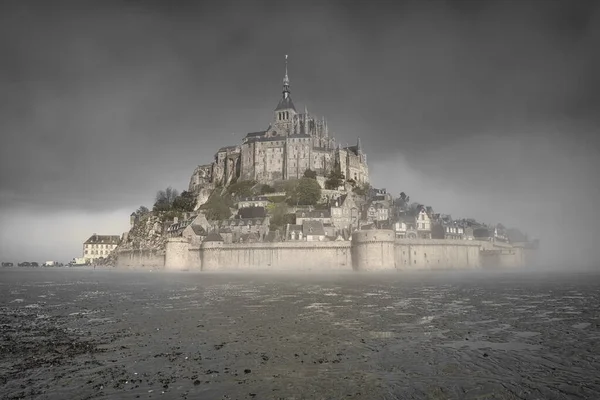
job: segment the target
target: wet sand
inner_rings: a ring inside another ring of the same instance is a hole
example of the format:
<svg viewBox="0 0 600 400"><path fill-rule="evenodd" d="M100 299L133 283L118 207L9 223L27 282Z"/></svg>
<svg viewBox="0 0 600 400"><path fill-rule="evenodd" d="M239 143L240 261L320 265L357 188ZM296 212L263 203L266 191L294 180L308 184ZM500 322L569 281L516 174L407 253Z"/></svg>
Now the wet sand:
<svg viewBox="0 0 600 400"><path fill-rule="evenodd" d="M6 269L0 270L0 395L2 399L447 399L600 399L600 274L485 273L357 274L302 276L280 275L134 272L82 269Z"/></svg>

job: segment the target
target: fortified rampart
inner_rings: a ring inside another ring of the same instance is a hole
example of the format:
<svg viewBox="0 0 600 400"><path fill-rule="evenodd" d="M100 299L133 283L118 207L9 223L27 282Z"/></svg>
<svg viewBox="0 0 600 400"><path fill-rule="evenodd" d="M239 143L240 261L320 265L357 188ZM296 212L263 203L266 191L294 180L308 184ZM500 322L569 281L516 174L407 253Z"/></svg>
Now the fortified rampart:
<svg viewBox="0 0 600 400"><path fill-rule="evenodd" d="M396 239L392 230L366 230L353 233L351 241L312 242L293 242L226 244L221 241L205 241L199 246L190 244L185 238L172 238L167 241L165 254L151 251L123 250L118 253L116 266L129 268L142 267L162 268L172 270L220 271L231 270L325 271L340 271L347 270L364 271L468 269L521 267L532 263L535 251L522 246L479 241L415 239Z"/></svg>
<svg viewBox="0 0 600 400"><path fill-rule="evenodd" d="M122 249L118 250L117 261L117 266L125 268L152 268L163 269L165 265L165 252L157 250L137 249Z"/></svg>

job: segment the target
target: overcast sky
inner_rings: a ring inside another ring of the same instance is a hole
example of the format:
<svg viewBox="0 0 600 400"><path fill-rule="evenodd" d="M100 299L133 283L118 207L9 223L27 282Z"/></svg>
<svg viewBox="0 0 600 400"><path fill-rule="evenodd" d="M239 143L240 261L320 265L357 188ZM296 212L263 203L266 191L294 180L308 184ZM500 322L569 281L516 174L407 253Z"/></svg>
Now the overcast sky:
<svg viewBox="0 0 600 400"><path fill-rule="evenodd" d="M101 1L3 2L0 8L0 258L15 261L57 259L65 261L81 254L81 243L93 233L120 234L128 229L128 214L143 203L151 207L155 191L170 185L185 190L195 165L209 163L218 147L238 143L246 133L266 128L280 97L284 55L289 53L291 94L297 107L327 117L330 129L342 143L354 143L359 135L369 158L373 183L397 195L401 191L443 213L520 227L543 241L545 258L565 266L598 259L600 140L600 3L596 1L506 1L233 2Z"/></svg>

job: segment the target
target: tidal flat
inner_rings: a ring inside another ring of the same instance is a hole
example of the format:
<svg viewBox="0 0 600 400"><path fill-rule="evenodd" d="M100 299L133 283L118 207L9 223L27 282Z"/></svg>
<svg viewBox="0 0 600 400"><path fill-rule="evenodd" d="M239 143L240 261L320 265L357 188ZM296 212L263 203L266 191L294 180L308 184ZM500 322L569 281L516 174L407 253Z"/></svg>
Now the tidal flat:
<svg viewBox="0 0 600 400"><path fill-rule="evenodd" d="M137 272L67 268L23 270L17 267L0 270L0 398L7 399L427 399L600 399L600 273L534 272L444 272L381 274L354 273L305 275L252 273Z"/></svg>

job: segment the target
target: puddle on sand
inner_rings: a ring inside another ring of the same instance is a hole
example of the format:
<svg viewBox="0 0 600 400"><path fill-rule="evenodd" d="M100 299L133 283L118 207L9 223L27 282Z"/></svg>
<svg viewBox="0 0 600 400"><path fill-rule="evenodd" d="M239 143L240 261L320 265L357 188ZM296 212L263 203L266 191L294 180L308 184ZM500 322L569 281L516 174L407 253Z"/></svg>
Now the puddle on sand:
<svg viewBox="0 0 600 400"><path fill-rule="evenodd" d="M520 332L513 332L514 335L521 338L525 338L537 336L541 334L540 332L524 331Z"/></svg>
<svg viewBox="0 0 600 400"><path fill-rule="evenodd" d="M455 341L447 343L441 345L444 347L448 347L456 349L460 349L466 347L472 349L483 349L502 350L506 351L527 350L537 350L543 347L539 345L534 345L518 342L500 342L478 341Z"/></svg>
<svg viewBox="0 0 600 400"><path fill-rule="evenodd" d="M466 325L472 325L487 324L499 321L496 319L488 319L490 320L472 321L468 321L462 322Z"/></svg>
<svg viewBox="0 0 600 400"><path fill-rule="evenodd" d="M573 328L578 329L584 329L590 326L592 324L590 323L580 323L572 325Z"/></svg>
<svg viewBox="0 0 600 400"><path fill-rule="evenodd" d="M369 334L370 337L376 339L390 339L395 337L395 335L393 332L383 331L370 331Z"/></svg>
<svg viewBox="0 0 600 400"><path fill-rule="evenodd" d="M324 306L328 306L331 304L329 303L313 303L304 307L306 309L320 309L324 307Z"/></svg>

